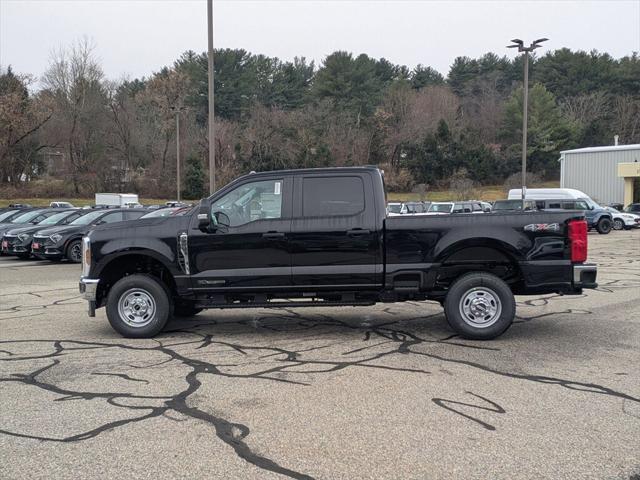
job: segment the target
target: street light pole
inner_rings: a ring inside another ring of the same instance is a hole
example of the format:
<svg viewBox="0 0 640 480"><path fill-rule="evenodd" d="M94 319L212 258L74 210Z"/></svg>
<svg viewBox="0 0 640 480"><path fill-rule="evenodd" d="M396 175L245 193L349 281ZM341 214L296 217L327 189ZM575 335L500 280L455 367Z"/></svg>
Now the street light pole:
<svg viewBox="0 0 640 480"><path fill-rule="evenodd" d="M529 51L525 49L524 56L524 94L523 103L522 152L522 165L521 163L522 173L521 183L522 189L522 210L525 211L526 183L527 155L527 139L528 117L528 90L529 86L528 77Z"/></svg>
<svg viewBox="0 0 640 480"><path fill-rule="evenodd" d="M529 67L529 53L540 47L540 43L548 40L546 37L533 41L528 47L524 47L524 42L519 39L510 40L515 44L507 46L507 48L518 48L518 52L524 52L524 71L523 106L522 149L522 171L521 184L522 210L525 211L526 185L527 153L527 139L528 117L528 95L529 83L528 79Z"/></svg>
<svg viewBox="0 0 640 480"><path fill-rule="evenodd" d="M209 158L209 191L211 195L215 192L215 124L214 101L214 53L213 30L213 0L207 0L208 36L208 124Z"/></svg>
<svg viewBox="0 0 640 480"><path fill-rule="evenodd" d="M180 160L180 108L176 108L176 170L176 179L177 197L177 201L180 202L181 198L181 191Z"/></svg>

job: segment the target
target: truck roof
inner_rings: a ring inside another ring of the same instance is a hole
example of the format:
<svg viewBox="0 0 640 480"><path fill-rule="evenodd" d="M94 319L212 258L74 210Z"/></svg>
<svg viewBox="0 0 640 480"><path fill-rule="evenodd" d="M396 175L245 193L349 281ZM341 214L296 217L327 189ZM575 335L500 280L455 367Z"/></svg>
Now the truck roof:
<svg viewBox="0 0 640 480"><path fill-rule="evenodd" d="M370 165L365 166L332 167L318 168L292 169L277 170L260 172L254 172L244 175L238 178L243 178L254 175L258 176L278 174L281 175L288 175L305 174L305 175L333 173L358 172L367 171L380 171L377 166Z"/></svg>

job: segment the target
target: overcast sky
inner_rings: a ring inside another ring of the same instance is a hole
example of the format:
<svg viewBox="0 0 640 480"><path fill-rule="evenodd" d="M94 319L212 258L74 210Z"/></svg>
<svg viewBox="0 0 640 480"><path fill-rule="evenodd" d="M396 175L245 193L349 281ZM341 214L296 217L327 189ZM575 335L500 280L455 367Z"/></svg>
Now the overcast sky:
<svg viewBox="0 0 640 480"><path fill-rule="evenodd" d="M564 47L587 50L595 49L620 57L640 50L640 0L566 1L408 1L340 0L328 1L214 0L215 46L243 49L289 60L296 56L305 56L319 64L327 54L339 49L388 59L392 62L413 67L419 63L432 66L446 75L453 58L463 55L476 57L488 51L514 56L514 52L505 48L511 38L521 38L527 41L542 37L551 38L542 51ZM16 72L41 75L46 68L51 50L86 35L93 40L106 75L111 78L147 76L172 62L187 49L206 51L206 1L199 0L0 0L0 65L5 68L10 64Z"/></svg>

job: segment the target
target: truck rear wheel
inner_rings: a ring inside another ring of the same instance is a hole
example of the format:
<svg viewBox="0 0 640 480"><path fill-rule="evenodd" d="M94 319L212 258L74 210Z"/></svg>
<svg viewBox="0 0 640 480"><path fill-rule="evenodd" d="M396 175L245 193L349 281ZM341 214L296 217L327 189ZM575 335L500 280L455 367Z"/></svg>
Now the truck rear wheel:
<svg viewBox="0 0 640 480"><path fill-rule="evenodd" d="M123 336L129 338L149 338L154 336L162 330L171 316L172 312L172 305L169 293L165 285L152 276L143 274L135 274L123 278L114 284L109 292L106 305L106 311L109 322L114 329Z"/></svg>
<svg viewBox="0 0 640 480"><path fill-rule="evenodd" d="M465 275L456 280L450 288L445 300L444 308L447 320L452 329L465 338L479 340L494 339L506 331L511 325L515 317L515 299L508 285L501 279L491 274L479 272L473 272Z"/></svg>
<svg viewBox="0 0 640 480"><path fill-rule="evenodd" d="M606 217L602 217L597 223L596 228L599 234L609 234L612 228L612 223L610 219Z"/></svg>

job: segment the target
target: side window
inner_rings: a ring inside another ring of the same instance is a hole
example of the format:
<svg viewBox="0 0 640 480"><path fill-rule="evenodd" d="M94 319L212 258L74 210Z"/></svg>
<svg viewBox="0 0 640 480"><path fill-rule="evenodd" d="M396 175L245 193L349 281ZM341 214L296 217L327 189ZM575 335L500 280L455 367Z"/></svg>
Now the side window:
<svg viewBox="0 0 640 480"><path fill-rule="evenodd" d="M464 204L464 213L471 213L472 211L472 209L471 204Z"/></svg>
<svg viewBox="0 0 640 480"><path fill-rule="evenodd" d="M474 203L473 202L472 207L473 212L478 212L483 211L483 210L480 204L478 203Z"/></svg>
<svg viewBox="0 0 640 480"><path fill-rule="evenodd" d="M343 177L307 177L303 179L303 205L302 212L304 217L345 216L354 215L362 212L365 207L365 200L364 185L362 179L356 176L347 176Z"/></svg>
<svg viewBox="0 0 640 480"><path fill-rule="evenodd" d="M123 213L121 212L114 212L107 215L106 215L100 219L100 223L111 223L123 221Z"/></svg>
<svg viewBox="0 0 640 480"><path fill-rule="evenodd" d="M226 214L229 219L229 225L233 227L242 225L261 219L278 219L282 217L283 179L274 179L247 183L237 187L213 203L211 207L211 214L218 212Z"/></svg>
<svg viewBox="0 0 640 480"><path fill-rule="evenodd" d="M128 212L124 212L124 220L134 220L139 218L146 213L142 211L130 211Z"/></svg>
<svg viewBox="0 0 640 480"><path fill-rule="evenodd" d="M575 208L579 210L588 210L589 208L586 202L582 201L576 201L575 204Z"/></svg>
<svg viewBox="0 0 640 480"><path fill-rule="evenodd" d="M70 223L81 216L80 212L69 216L61 223L64 225L66 225Z"/></svg>
<svg viewBox="0 0 640 480"><path fill-rule="evenodd" d="M561 203L559 202L549 202L547 208L552 209L561 209Z"/></svg>
<svg viewBox="0 0 640 480"><path fill-rule="evenodd" d="M453 207L452 213L463 213L464 208L462 204L457 204L456 202Z"/></svg>
<svg viewBox="0 0 640 480"><path fill-rule="evenodd" d="M572 210L576 208L575 206L575 202L563 202L562 208L568 210Z"/></svg>

